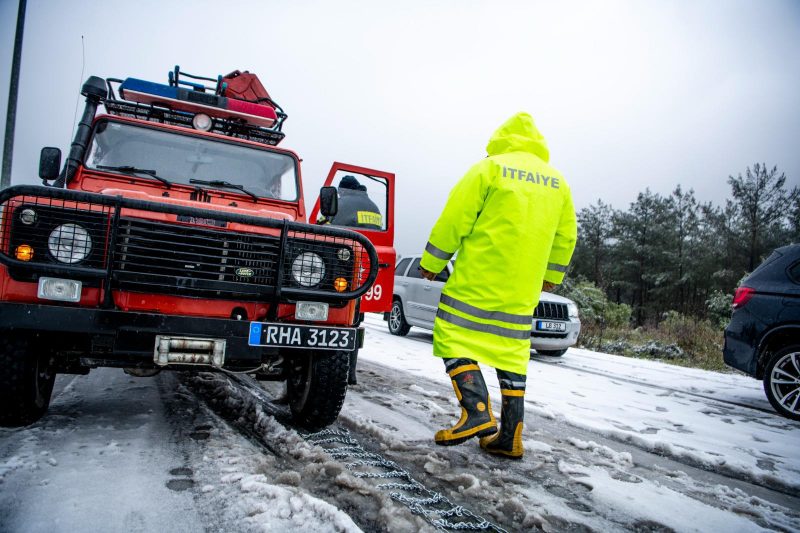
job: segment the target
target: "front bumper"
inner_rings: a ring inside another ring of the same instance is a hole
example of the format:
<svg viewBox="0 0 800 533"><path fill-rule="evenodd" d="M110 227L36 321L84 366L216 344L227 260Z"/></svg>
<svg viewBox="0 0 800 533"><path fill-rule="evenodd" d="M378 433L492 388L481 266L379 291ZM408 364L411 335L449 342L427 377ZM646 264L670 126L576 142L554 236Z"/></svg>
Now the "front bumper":
<svg viewBox="0 0 800 533"><path fill-rule="evenodd" d="M535 321L534 328L531 333L531 348L537 350L560 350L568 348L576 344L580 333L581 327L580 320L575 319L571 319L567 321L557 320L551 320L555 322L562 322L566 324L566 331L561 333L548 333L535 330Z"/></svg>
<svg viewBox="0 0 800 533"><path fill-rule="evenodd" d="M290 357L297 350L268 347L256 347L248 345L250 321L167 315L155 313L133 312L64 306L1 302L0 307L0 335L15 331L38 333L55 355L57 369L76 365L86 367L108 366L115 367L154 368L154 353L157 335L213 339L225 339L225 369L250 369L278 361L283 357ZM356 350L363 345L364 329L359 327L356 343ZM186 368L186 365L169 365L170 368Z"/></svg>

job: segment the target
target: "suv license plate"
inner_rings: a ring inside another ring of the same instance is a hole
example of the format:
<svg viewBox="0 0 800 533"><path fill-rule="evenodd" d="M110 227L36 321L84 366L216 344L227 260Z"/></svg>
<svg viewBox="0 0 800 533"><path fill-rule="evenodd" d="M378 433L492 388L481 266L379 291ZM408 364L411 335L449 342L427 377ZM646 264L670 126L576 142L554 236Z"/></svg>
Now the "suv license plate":
<svg viewBox="0 0 800 533"><path fill-rule="evenodd" d="M555 322L538 320L537 323L537 330L543 331L564 332L566 331L566 324L562 322Z"/></svg>
<svg viewBox="0 0 800 533"><path fill-rule="evenodd" d="M249 346L260 346L290 348L297 348L352 351L356 348L357 328L345 328L293 325L278 323L251 322L250 327Z"/></svg>

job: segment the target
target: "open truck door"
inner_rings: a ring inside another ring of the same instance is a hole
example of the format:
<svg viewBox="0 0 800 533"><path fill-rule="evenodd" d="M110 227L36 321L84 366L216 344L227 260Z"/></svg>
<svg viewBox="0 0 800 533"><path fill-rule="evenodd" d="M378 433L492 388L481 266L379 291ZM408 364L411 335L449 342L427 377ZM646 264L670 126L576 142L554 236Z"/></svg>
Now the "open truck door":
<svg viewBox="0 0 800 533"><path fill-rule="evenodd" d="M395 175L391 173L338 162L334 162L324 183L324 187L336 187L338 194L338 209L336 215L324 220L320 214L320 202L318 197L309 217L309 223L325 223L343 227L360 233L367 237L375 247L379 258L379 269L377 277L371 288L361 299L360 312L384 313L391 310L392 301L396 252L394 248L394 205Z"/></svg>

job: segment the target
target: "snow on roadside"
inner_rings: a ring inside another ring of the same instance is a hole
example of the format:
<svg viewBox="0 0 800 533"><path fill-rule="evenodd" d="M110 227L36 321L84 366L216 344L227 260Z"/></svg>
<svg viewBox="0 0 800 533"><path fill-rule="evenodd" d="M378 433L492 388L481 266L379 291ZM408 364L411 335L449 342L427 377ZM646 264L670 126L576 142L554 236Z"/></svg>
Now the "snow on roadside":
<svg viewBox="0 0 800 533"><path fill-rule="evenodd" d="M595 354L596 364L607 376L577 371L566 360L562 365L530 363L529 379L537 394L525 398L536 407L546 410L569 424L612 439L630 443L644 450L675 458L689 464L790 491L800 491L800 458L796 444L800 439L800 424L783 418L775 413L767 413L729 403L721 392L713 399L696 396L693 390L685 390L679 374L672 368L666 369L659 383L657 375L666 364L644 360L633 360L636 369L628 375L614 375L611 370L619 366L618 356ZM740 383L732 397L737 398L748 393L764 395L757 382L746 377L707 372L710 382L703 391L725 377Z"/></svg>
<svg viewBox="0 0 800 533"><path fill-rule="evenodd" d="M715 508L675 491L662 486L655 482L640 478L622 480L613 478L605 468L594 466L582 466L561 462L558 469L571 476L574 481L591 489L591 498L595 504L618 514L621 519L633 519L634 523L643 527L649 522L665 524L679 532L735 531L740 533L764 531L761 527L742 516Z"/></svg>

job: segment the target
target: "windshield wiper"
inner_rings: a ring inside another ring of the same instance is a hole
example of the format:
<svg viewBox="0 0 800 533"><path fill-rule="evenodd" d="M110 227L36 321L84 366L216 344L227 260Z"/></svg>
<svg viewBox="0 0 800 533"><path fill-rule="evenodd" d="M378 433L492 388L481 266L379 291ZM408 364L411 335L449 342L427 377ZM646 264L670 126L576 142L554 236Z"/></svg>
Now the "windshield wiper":
<svg viewBox="0 0 800 533"><path fill-rule="evenodd" d="M171 188L172 183L167 179L157 175L156 170L146 169L142 169L129 165L113 166L101 165L97 165L96 169L116 171L131 174L135 173L144 174L152 177L163 183L169 188Z"/></svg>
<svg viewBox="0 0 800 533"><path fill-rule="evenodd" d="M237 184L222 180L203 180L191 178L188 182L195 184L200 184L209 185L213 187L223 187L235 189L245 193L252 197L256 201L258 200L258 196L244 188L242 185Z"/></svg>

